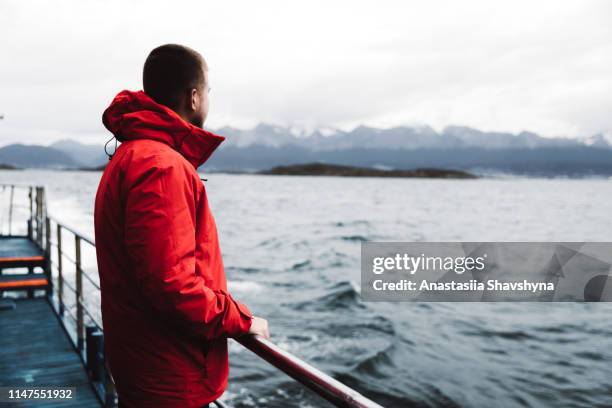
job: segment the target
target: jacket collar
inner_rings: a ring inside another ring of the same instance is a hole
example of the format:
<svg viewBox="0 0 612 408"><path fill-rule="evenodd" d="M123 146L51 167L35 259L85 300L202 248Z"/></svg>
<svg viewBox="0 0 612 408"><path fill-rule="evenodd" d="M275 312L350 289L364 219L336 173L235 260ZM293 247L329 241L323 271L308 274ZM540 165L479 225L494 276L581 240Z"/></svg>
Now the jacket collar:
<svg viewBox="0 0 612 408"><path fill-rule="evenodd" d="M102 119L104 125L121 142L132 140L147 139L163 142L176 150L197 169L201 165L208 160L214 151L225 139L224 137L200 128L185 121L179 115L169 108L156 102L142 91L136 92L125 90L118 94L104 113Z"/></svg>

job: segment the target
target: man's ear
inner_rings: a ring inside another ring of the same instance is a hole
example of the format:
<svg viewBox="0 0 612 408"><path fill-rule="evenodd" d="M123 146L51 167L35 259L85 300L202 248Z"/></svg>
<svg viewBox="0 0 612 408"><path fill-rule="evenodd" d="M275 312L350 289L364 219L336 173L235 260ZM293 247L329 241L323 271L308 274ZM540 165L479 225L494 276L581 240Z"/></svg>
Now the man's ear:
<svg viewBox="0 0 612 408"><path fill-rule="evenodd" d="M199 110L200 98L197 89L193 88L192 90L191 88L190 103L190 107L191 111L195 112Z"/></svg>

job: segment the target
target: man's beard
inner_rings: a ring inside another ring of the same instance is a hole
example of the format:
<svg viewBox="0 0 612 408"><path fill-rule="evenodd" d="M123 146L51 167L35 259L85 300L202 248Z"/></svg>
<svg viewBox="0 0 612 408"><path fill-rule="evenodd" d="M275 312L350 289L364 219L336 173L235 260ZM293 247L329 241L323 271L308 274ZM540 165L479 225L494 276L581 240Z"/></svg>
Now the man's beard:
<svg viewBox="0 0 612 408"><path fill-rule="evenodd" d="M190 123L195 126L201 128L203 128L204 121L204 117L203 115L199 115L201 116L191 118Z"/></svg>

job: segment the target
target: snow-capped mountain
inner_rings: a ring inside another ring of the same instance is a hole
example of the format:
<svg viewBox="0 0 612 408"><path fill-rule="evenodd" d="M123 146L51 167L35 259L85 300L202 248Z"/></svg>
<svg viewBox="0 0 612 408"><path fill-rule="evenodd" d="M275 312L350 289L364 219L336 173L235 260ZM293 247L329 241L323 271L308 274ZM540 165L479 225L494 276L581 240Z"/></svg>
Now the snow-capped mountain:
<svg viewBox="0 0 612 408"><path fill-rule="evenodd" d="M266 124L260 124L251 129L244 130L228 127L221 128L216 131L227 137L221 148L234 147L243 148L251 146L281 147L296 146L315 151L357 149L403 149L407 150L426 149L468 148L499 149L523 148L532 149L546 147L564 147L589 146L601 148L612 148L612 135L603 133L584 139L548 138L526 131L517 134L497 132L486 132L467 127L449 126L439 133L429 126L411 127L406 126L383 129L364 126L360 126L350 131L345 131L327 127L308 131L295 127L284 127Z"/></svg>
<svg viewBox="0 0 612 408"><path fill-rule="evenodd" d="M609 132L604 132L596 134L584 139L583 143L588 146L596 147L601 148L612 148L612 131Z"/></svg>

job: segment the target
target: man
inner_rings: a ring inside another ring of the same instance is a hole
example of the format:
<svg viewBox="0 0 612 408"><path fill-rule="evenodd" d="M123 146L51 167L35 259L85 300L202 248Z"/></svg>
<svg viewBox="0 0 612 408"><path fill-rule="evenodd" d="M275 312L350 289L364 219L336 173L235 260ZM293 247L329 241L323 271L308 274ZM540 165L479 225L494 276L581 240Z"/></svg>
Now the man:
<svg viewBox="0 0 612 408"><path fill-rule="evenodd" d="M143 76L144 92L124 91L118 94L103 115L103 123L122 144L113 155L101 178L95 201L95 236L102 297L102 313L105 335L105 352L116 386L121 407L204 407L223 393L227 386L228 368L227 338L248 333L269 337L267 321L253 316L248 308L235 300L228 292L215 223L210 210L205 189L196 169L207 160L224 138L202 129L209 108L208 93L210 89L205 61L197 51L178 45L164 45L153 50L145 62Z"/></svg>

